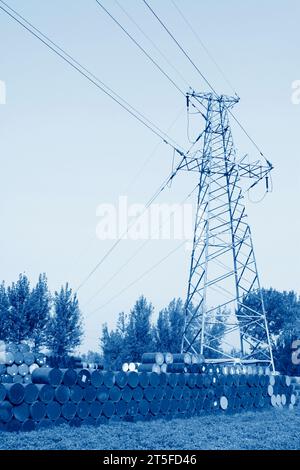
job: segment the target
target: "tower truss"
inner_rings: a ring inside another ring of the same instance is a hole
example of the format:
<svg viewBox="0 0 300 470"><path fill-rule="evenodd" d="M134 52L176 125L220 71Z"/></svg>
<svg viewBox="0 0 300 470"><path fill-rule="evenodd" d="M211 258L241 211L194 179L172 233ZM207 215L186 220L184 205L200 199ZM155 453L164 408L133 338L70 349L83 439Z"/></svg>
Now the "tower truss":
<svg viewBox="0 0 300 470"><path fill-rule="evenodd" d="M234 360L238 358L243 362L254 360L268 365L274 369L270 339L250 229L243 202L245 190L253 187L261 180L265 179L267 186L272 165L267 161L246 162L247 156L239 159L233 141L229 118L233 106L238 102L238 98L208 93L197 94L194 92L187 95L188 101L195 100L195 104L204 106L204 129L198 140L199 149L192 155L185 157L180 167L183 170L197 172L199 176L199 185L187 295L185 305L185 326L181 350L203 354L207 358L216 358ZM249 297L255 293L255 304L249 302Z"/></svg>

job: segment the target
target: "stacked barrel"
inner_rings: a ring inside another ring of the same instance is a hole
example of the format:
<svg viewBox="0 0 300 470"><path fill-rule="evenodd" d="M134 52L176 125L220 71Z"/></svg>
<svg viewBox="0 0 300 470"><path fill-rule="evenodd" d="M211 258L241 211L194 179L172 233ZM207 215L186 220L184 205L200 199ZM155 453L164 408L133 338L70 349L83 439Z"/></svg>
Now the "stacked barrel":
<svg viewBox="0 0 300 470"><path fill-rule="evenodd" d="M161 372L166 373L166 372L175 373L200 372L204 359L202 356L188 353L178 354L155 352L157 353L144 353L142 356L142 363L138 366L137 370L140 371L154 372L159 373Z"/></svg>
<svg viewBox="0 0 300 470"><path fill-rule="evenodd" d="M8 344L3 344L0 349L0 383L31 383L31 375L35 369L45 366L46 362L46 356L41 353L33 353L27 344L19 344L12 343Z"/></svg>
<svg viewBox="0 0 300 470"><path fill-rule="evenodd" d="M40 368L32 372L32 384L0 384L0 429L11 431L39 429L68 422L72 426L79 426L83 424L94 425L118 421L141 421L159 418L167 419L188 417L210 412L238 412L244 410L258 410L273 406L281 408L295 406L296 400L289 378L270 374L267 369L217 366L204 364L200 373L139 371L140 372L108 371L81 369Z"/></svg>

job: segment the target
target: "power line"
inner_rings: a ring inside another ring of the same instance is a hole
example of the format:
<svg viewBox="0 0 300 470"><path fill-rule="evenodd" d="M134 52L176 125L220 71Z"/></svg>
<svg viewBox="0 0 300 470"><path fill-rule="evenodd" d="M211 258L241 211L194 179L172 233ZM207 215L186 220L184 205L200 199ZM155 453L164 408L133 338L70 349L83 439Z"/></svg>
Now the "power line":
<svg viewBox="0 0 300 470"><path fill-rule="evenodd" d="M172 180L179 170L180 167L185 158L185 155L179 164L176 168L170 175L161 185L158 189L149 200L145 206L144 210L140 213L132 223L127 226L127 228L121 235L114 243L111 247L103 256L100 260L76 289L77 293L86 283L99 268L113 251L119 244L123 238L144 214L152 203L158 196L167 186L168 183Z"/></svg>
<svg viewBox="0 0 300 470"><path fill-rule="evenodd" d="M172 250L166 255L156 263L152 266L136 279L124 288L111 298L105 303L91 312L92 313L88 314L86 318L90 317L94 314L108 305L113 301L120 296L130 288L137 283L155 269L183 246L186 242L186 240L185 240L179 244L176 248Z"/></svg>
<svg viewBox="0 0 300 470"><path fill-rule="evenodd" d="M202 78L212 91L217 95L219 95L218 94L214 88L208 80L197 66L192 60L189 56L188 54L176 39L175 37L151 7L147 2L146 0L142 0L147 7L150 11L155 17L164 29L176 44L178 47L193 66L198 72Z"/></svg>
<svg viewBox="0 0 300 470"><path fill-rule="evenodd" d="M199 68L191 58L172 33L148 3L146 0L142 0L147 7L163 28L172 39L181 51L196 70L205 82L216 96L218 96L218 94L213 86L209 81L204 75ZM229 108L228 110L229 113L257 150L259 153L265 160L269 166L273 166L271 164L264 155L260 148L254 140L246 130L245 128L238 119L232 112Z"/></svg>
<svg viewBox="0 0 300 470"><path fill-rule="evenodd" d="M84 307L94 300L99 294L100 293L109 285L111 281L117 277L123 269L129 265L130 263L137 255L151 240L149 237L142 245L138 247L135 251L107 281L94 293L84 305L83 307ZM199 186L199 184L197 184L193 190L181 201L181 205L185 203L192 195ZM172 215L171 213L163 222L159 227L159 229L160 229L171 219Z"/></svg>
<svg viewBox="0 0 300 470"><path fill-rule="evenodd" d="M133 23L140 32L150 43L165 61L176 73L188 87L190 86L186 79L183 75L174 65L155 43L148 34L145 33L145 32L135 20L126 10L119 2L118 0L115 0L115 2L118 6L132 23Z"/></svg>
<svg viewBox="0 0 300 470"><path fill-rule="evenodd" d="M175 148L171 141L180 148L183 148L180 146L156 126L127 102L90 72L76 60L68 54L59 46L41 32L18 13L1 0L0 2L4 4L19 17L18 18L8 11L1 5L0 8L3 11L36 38L83 76L91 83L103 92L148 129L165 143L173 148ZM46 41L50 41L49 45ZM31 29L32 27L36 32ZM23 23L24 20L26 24Z"/></svg>
<svg viewBox="0 0 300 470"><path fill-rule="evenodd" d="M215 66L229 87L230 87L234 94L238 96L238 95L235 89L223 70L210 52L206 45L203 42L199 35L199 34L188 20L174 0L170 0L176 10L193 34L198 41L201 46Z"/></svg>
<svg viewBox="0 0 300 470"><path fill-rule="evenodd" d="M135 39L121 24L100 2L99 0L95 0L99 7L112 19L125 34L143 53L158 69L182 95L185 96L185 94L179 87L175 82L150 55Z"/></svg>

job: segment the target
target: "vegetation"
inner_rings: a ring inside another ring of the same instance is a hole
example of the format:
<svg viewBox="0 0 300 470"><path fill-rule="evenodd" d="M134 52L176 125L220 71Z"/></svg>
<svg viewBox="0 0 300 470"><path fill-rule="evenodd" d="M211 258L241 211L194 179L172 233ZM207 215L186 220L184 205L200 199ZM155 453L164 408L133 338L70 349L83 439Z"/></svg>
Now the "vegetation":
<svg viewBox="0 0 300 470"><path fill-rule="evenodd" d="M133 423L118 423L100 426L96 428L85 426L78 428L71 428L65 425L59 427L26 433L1 433L0 449L48 449L52 450L85 449L105 449L109 450L124 449L134 450L139 449L149 450L204 449L222 450L227 449L266 449L275 450L300 449L299 425L300 407L292 411L286 410L269 410L228 415L217 414L170 421L157 420L149 422Z"/></svg>
<svg viewBox="0 0 300 470"><path fill-rule="evenodd" d="M53 296L49 291L45 274L41 274L36 285L32 289L26 274L20 274L18 281L13 283L6 288L4 281L0 286L0 340L7 342L16 342L27 341L37 352L41 347L46 346L52 353L62 355L71 352L81 343L82 331L81 315L77 299L68 285L61 288L60 292L55 292Z"/></svg>

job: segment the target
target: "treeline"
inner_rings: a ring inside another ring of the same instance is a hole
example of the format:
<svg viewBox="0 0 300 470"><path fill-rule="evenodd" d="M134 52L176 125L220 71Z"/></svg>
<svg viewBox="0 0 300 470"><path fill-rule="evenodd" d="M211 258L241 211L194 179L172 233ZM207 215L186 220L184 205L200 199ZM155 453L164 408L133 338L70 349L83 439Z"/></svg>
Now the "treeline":
<svg viewBox="0 0 300 470"><path fill-rule="evenodd" d="M184 305L182 299L175 299L171 301L168 307L159 312L156 323L152 323L153 305L142 296L136 302L131 311L127 314L121 312L118 317L116 328L109 330L107 324L103 326L100 342L106 365L114 368L119 368L123 362L139 362L143 353L148 352L161 351L180 352L181 342L184 326ZM276 369L283 373L294 375L300 374L300 365L292 358L299 357L300 363L300 354L293 354L293 345L295 341L300 340L300 300L295 292L280 292L272 288L262 290L264 299L268 324ZM217 350L222 340L222 333L224 333L224 326L220 323L212 326L211 336L221 338L212 346ZM260 296L256 292L247 297L245 301L249 307L256 308L260 305ZM259 335L260 331L253 326L253 335ZM219 312L218 317L220 319L229 312Z"/></svg>
<svg viewBox="0 0 300 470"><path fill-rule="evenodd" d="M31 287L29 280L25 274L20 274L17 281L7 287L3 281L0 287L0 341L19 343L23 341L27 341L36 352L45 346L53 355L65 355L73 351L81 342L83 333L82 320L77 297L73 295L72 290L67 284L53 294L49 291L46 274L41 274L36 285Z"/></svg>

